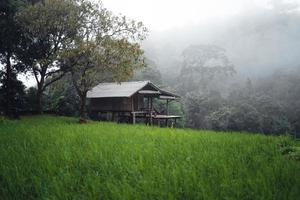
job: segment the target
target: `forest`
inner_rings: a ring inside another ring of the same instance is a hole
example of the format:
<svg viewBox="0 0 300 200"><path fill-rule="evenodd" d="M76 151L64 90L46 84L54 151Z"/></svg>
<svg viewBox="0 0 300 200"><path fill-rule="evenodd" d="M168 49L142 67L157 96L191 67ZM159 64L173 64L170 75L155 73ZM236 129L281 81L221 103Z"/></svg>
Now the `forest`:
<svg viewBox="0 0 300 200"><path fill-rule="evenodd" d="M265 11L264 19L261 13L244 15L238 20L229 21L210 37L206 36L217 29L206 26L204 30L196 27L186 27L182 33L173 34L177 30L165 32L154 32L148 37L148 30L142 23L112 13L100 3L92 3L88 1L60 1L52 0L40 1L6 0L1 2L0 58L1 62L0 87L0 111L10 118L17 118L24 114L53 113L65 116L77 116L81 119L88 118L86 94L92 87L103 81L148 80L182 96L181 100L170 105L172 112L183 116L179 127L225 131L241 131L276 135L285 134L300 136L300 69L297 49L300 16L295 7L281 5ZM274 43L278 43L276 54L272 53ZM251 26L244 25L251 19L253 22ZM157 101L156 106L163 106ZM41 12L49 13L41 16Z"/></svg>

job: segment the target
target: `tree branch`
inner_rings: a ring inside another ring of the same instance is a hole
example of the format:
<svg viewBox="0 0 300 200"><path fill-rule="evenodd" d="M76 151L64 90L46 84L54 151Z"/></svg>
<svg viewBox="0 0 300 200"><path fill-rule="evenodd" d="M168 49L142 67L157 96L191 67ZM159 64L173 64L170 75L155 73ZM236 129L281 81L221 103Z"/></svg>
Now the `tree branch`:
<svg viewBox="0 0 300 200"><path fill-rule="evenodd" d="M43 89L44 89L51 84L56 81L62 78L66 73L63 73L58 76L54 78L53 78L48 82L44 84Z"/></svg>
<svg viewBox="0 0 300 200"><path fill-rule="evenodd" d="M38 80L37 73L38 70L34 68L33 69L33 73L37 83L38 84L41 82Z"/></svg>
<svg viewBox="0 0 300 200"><path fill-rule="evenodd" d="M56 69L58 70L50 71L44 75L47 77L52 76L52 75L62 71L61 69Z"/></svg>

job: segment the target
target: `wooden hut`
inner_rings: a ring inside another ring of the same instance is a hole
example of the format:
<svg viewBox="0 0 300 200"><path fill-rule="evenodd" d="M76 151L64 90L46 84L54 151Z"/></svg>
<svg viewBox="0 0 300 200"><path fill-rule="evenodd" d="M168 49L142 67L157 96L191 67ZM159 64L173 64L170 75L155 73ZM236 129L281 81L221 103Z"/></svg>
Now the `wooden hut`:
<svg viewBox="0 0 300 200"><path fill-rule="evenodd" d="M166 91L159 88L149 81L134 81L136 82L106 83L102 83L93 88L93 89L86 94L89 101L89 109L92 118L116 121L125 121L134 123L138 120L150 124L157 122L159 125L163 121L166 126L169 122L176 123L176 119L180 119L180 116L169 114L169 101L181 99L178 95ZM153 106L153 100L155 99L164 100L166 103L166 107L164 111L157 111Z"/></svg>

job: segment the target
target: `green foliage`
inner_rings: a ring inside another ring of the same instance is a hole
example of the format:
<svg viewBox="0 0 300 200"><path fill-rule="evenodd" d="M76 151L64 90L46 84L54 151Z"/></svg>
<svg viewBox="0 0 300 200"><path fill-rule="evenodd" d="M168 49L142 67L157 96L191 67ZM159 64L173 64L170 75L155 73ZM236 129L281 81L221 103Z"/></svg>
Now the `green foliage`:
<svg viewBox="0 0 300 200"><path fill-rule="evenodd" d="M266 78L262 81L258 82L256 89L258 92L263 93L272 98L273 102L276 101L271 105L276 104L280 105L280 114L286 117L286 119L290 124L291 131L299 136L300 136L300 100L299 102L300 96L300 69L294 70L289 71L279 70L270 76Z"/></svg>
<svg viewBox="0 0 300 200"><path fill-rule="evenodd" d="M37 112L38 108L37 107L37 89L35 87L31 87L26 90L26 95L25 100L26 104L25 109L26 107L26 111L33 112L33 113Z"/></svg>
<svg viewBox="0 0 300 200"><path fill-rule="evenodd" d="M81 11L80 19L78 19L78 30L72 48L65 52L65 53L60 60L70 71L72 75L72 81L79 97L80 97L80 121L86 121L86 96L88 91L101 82L106 81L119 81L129 80L133 75L135 69L144 66L143 52L140 46L139 42L146 38L147 30L141 22L137 22L128 19L124 16L115 15L103 7L101 3L94 3L84 0L78 6Z"/></svg>
<svg viewBox="0 0 300 200"><path fill-rule="evenodd" d="M242 103L242 104L237 105L234 107L230 117L230 123L228 128L231 130L242 131L253 132L257 133L262 132L262 123L261 115L257 110L256 108L246 103ZM271 130L271 134L272 132L274 130Z"/></svg>
<svg viewBox="0 0 300 200"><path fill-rule="evenodd" d="M295 147L295 142L287 137L268 137L260 135L254 135L234 133L217 133L210 131L198 131L126 125L119 125L111 123L93 123L82 125L76 124L76 119L61 117L39 116L25 118L20 121L9 121L4 124L0 124L0 199L249 199L296 200L300 195L300 163L289 156L283 148Z"/></svg>
<svg viewBox="0 0 300 200"><path fill-rule="evenodd" d="M269 133L272 131L275 133L285 133L290 131L290 125L283 110L282 106L275 101L270 96L262 95L261 96L255 97L254 104L257 108L257 110L261 113L262 121L262 128L264 133Z"/></svg>
<svg viewBox="0 0 300 200"><path fill-rule="evenodd" d="M245 84L230 82L229 76L235 73L233 66L226 56L224 49L211 45L201 45L199 46L190 46L183 52L184 60L180 76L177 90L182 94L185 104L186 121L187 127L228 131L238 131L257 132L267 134L281 134L294 132L298 132L299 111L298 107L299 91L299 76L292 74L286 74L279 71L272 76L264 78L253 85L249 78ZM236 80L238 83L242 80Z"/></svg>
<svg viewBox="0 0 300 200"><path fill-rule="evenodd" d="M22 45L23 49L19 52L18 56L22 61L22 62L28 66L30 71L36 76L44 76L39 78L38 83L45 80L42 78L48 78L59 72L55 67L59 67L56 62L63 51L73 42L73 38L77 32L77 23L79 16L79 11L76 5L76 2L72 0L44 0L46 1L39 2L35 4L31 4L24 7L17 14L16 18L19 25L21 26L23 34L25 37L22 41Z"/></svg>
<svg viewBox="0 0 300 200"><path fill-rule="evenodd" d="M207 125L207 121L205 118L211 113L216 111L224 104L224 100L218 92L213 92L213 91L208 94L204 95L200 95L196 93L188 93L185 99L185 110L187 121L187 125L188 127L199 128L209 128Z"/></svg>
<svg viewBox="0 0 300 200"><path fill-rule="evenodd" d="M16 12L23 6L25 1L21 0L2 0L0 3L0 62L6 62L5 58L9 53L11 57L15 56L14 52L15 54L19 44L22 37L20 28L16 22L15 19Z"/></svg>
<svg viewBox="0 0 300 200"><path fill-rule="evenodd" d="M0 115L0 124L3 124L7 122L7 119L3 116Z"/></svg>
<svg viewBox="0 0 300 200"><path fill-rule="evenodd" d="M53 111L54 112L59 115L70 116L78 116L79 105L79 101L80 101L75 89L72 83L71 76L68 74L61 79L49 86L48 88L45 92L45 96L47 100L46 105L47 110Z"/></svg>
<svg viewBox="0 0 300 200"><path fill-rule="evenodd" d="M229 107L224 106L219 109L218 110L211 113L205 118L205 122L209 124L209 126L208 127L214 130L229 130L229 124L231 112L231 108Z"/></svg>
<svg viewBox="0 0 300 200"><path fill-rule="evenodd" d="M25 87L22 82L17 79L15 73L12 73L8 81L8 79L6 75L0 78L0 112L3 111L8 117L17 119L19 114L19 111L24 109L25 105ZM8 97L13 94L13 98L8 98ZM9 80L9 85L8 83Z"/></svg>
<svg viewBox="0 0 300 200"><path fill-rule="evenodd" d="M291 127L286 115L283 110L282 106L275 101L270 97L263 94L262 95L256 94L251 96L238 93L232 93L231 96L226 99L221 96L218 92L211 92L207 94L198 95L194 93L189 93L185 99L185 108L187 120L187 126L195 128L209 129L227 131L244 131L268 134L279 134L290 133Z"/></svg>
<svg viewBox="0 0 300 200"><path fill-rule="evenodd" d="M0 110L3 110L5 115L11 118L18 118L18 111L20 108L20 92L23 86L21 82L17 80L17 73L22 70L23 67L20 65L19 61L16 57L16 52L18 51L22 37L23 37L20 26L16 23L15 16L17 12L23 5L25 1L19 0L2 0L0 3L0 81L1 81L0 85L1 89L0 94L1 98L0 103Z"/></svg>
<svg viewBox="0 0 300 200"><path fill-rule="evenodd" d="M31 72L36 81L38 90L37 95L38 111L42 113L42 96L45 89L54 82L60 79L67 71L58 61L61 57L64 51L65 51L73 44L75 35L76 35L78 30L77 23L80 18L80 12L75 0L45 0L34 4L29 4L18 12L16 18L19 26L21 27L23 37L17 56L27 68L27 71Z"/></svg>

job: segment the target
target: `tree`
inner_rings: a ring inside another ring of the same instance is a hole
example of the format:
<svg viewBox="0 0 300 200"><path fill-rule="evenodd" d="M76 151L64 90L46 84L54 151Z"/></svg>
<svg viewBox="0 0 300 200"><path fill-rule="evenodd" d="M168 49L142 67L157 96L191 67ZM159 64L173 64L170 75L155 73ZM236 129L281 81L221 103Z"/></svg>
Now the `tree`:
<svg viewBox="0 0 300 200"><path fill-rule="evenodd" d="M205 92L209 92L209 90L217 90L221 92L224 91L223 87L225 86L224 82L228 76L233 75L235 72L233 64L229 60L226 55L224 49L214 45L193 45L195 46L190 46L183 51L183 64L179 78L178 88L181 94L185 95L189 92L197 92L201 93ZM218 81L222 79L222 82Z"/></svg>
<svg viewBox="0 0 300 200"><path fill-rule="evenodd" d="M144 80L148 80L156 84L161 85L162 85L162 78L161 74L156 65L155 62L152 61L148 59L146 59L145 64L146 62L147 66L138 70L136 70L134 75L132 79L133 80L143 81Z"/></svg>
<svg viewBox="0 0 300 200"><path fill-rule="evenodd" d="M210 128L209 122L206 117L210 115L210 113L217 111L220 107L226 105L226 101L222 98L219 92L215 91L210 91L212 92L206 93L201 95L197 93L189 93L186 95L185 102L185 109L187 121L187 125L188 127L197 128L201 128L203 129Z"/></svg>
<svg viewBox="0 0 300 200"><path fill-rule="evenodd" d="M73 85L72 80L71 74L66 74L64 77L52 84L46 89L45 94L46 99L47 99L45 107L48 109L46 110L54 111L56 114L66 116L77 116L78 114L79 103L79 98L75 89Z"/></svg>
<svg viewBox="0 0 300 200"><path fill-rule="evenodd" d="M37 90L35 87L31 87L26 90L25 103L25 109L26 107L25 111L32 114L37 112L37 107L36 102L37 104L36 100Z"/></svg>
<svg viewBox="0 0 300 200"><path fill-rule="evenodd" d="M6 78L0 79L0 86L1 84L0 91L0 111L4 110L6 115L11 118L14 119L18 119L19 117L19 111L23 110L24 109L25 99L25 87L21 81L17 80L16 75L13 71L9 80L6 76ZM14 95L11 98L10 95Z"/></svg>
<svg viewBox="0 0 300 200"><path fill-rule="evenodd" d="M231 126L235 130L243 130L255 132L260 132L266 134L280 134L288 132L291 130L291 125L289 121L285 110L286 108L280 103L279 98L272 97L271 95L274 94L274 90L268 87L266 82L263 83L263 86L256 87L255 90L248 80L246 83L246 85L234 91L229 95L228 100L234 108L234 111L232 117ZM263 91L263 88L267 86L268 91Z"/></svg>
<svg viewBox="0 0 300 200"><path fill-rule="evenodd" d="M17 16L17 20L22 29L23 34L25 37L22 41L21 45L22 49L18 52L18 57L33 75L37 83L37 98L38 112L42 114L42 95L46 88L54 82L60 79L65 73L67 69L63 69L58 61L61 55L68 47L72 43L77 32L77 23L80 17L78 6L75 0L44 0L44 1L33 4L26 7L19 12Z"/></svg>
<svg viewBox="0 0 300 200"><path fill-rule="evenodd" d="M63 65L67 66L71 71L73 83L80 98L80 121L85 122L87 117L86 114L86 98L87 92L100 82L110 80L118 81L126 80L132 77L134 69L135 69L144 65L143 51L142 51L138 42L145 38L147 30L141 22L136 23L135 21L129 20L124 16L118 16L114 15L102 6L101 2L97 4L86 1L82 1L80 5L81 7L81 17L79 22L80 26L73 48L65 54L62 59Z"/></svg>
<svg viewBox="0 0 300 200"><path fill-rule="evenodd" d="M280 134L287 133L289 132L291 128L286 115L283 108L281 104L276 101L276 100L269 96L264 94L258 96L256 96L254 102L254 106L260 113L262 117L262 125L263 123L262 129L263 133L268 134Z"/></svg>
<svg viewBox="0 0 300 200"><path fill-rule="evenodd" d="M4 113L10 118L18 118L17 108L16 101L17 94L20 88L20 83L18 83L17 76L18 71L20 70L18 61L16 58L15 54L20 43L22 35L20 28L15 20L15 16L18 10L21 6L25 5L25 1L19 0L2 0L0 3L0 64L4 65L0 68L0 78L2 83L1 87L1 91L4 101L1 102L4 103Z"/></svg>
<svg viewBox="0 0 300 200"><path fill-rule="evenodd" d="M291 131L295 134L299 136L300 134L300 101L299 103L300 95L300 68L291 70L286 69L276 70L273 74L261 80L257 84L257 90L261 93L267 94L269 96L278 103L279 103L284 111L284 114L288 119L291 125L292 130Z"/></svg>
<svg viewBox="0 0 300 200"><path fill-rule="evenodd" d="M226 105L221 107L215 111L210 113L210 114L205 117L206 127L207 128L220 131L224 131L228 130L230 121L230 117L232 113L232 108Z"/></svg>
<svg viewBox="0 0 300 200"><path fill-rule="evenodd" d="M246 103L240 103L242 104L235 105L232 109L228 126L228 130L237 131L244 131L251 132L262 133L262 120L261 113L259 113L255 107Z"/></svg>

